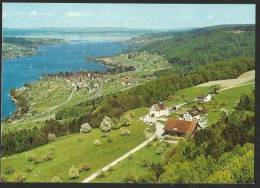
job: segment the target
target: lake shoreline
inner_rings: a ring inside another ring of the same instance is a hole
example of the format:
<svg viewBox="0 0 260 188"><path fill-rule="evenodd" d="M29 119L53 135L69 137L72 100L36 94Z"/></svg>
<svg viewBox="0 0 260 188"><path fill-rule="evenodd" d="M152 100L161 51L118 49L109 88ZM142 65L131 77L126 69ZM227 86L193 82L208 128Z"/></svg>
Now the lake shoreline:
<svg viewBox="0 0 260 188"><path fill-rule="evenodd" d="M64 72L65 74L64 68L75 73L79 73L83 70L89 73L106 74L116 73L120 72L125 71L124 69L109 67L104 64L101 64L105 67L97 66L101 63L91 63L93 62L85 63L84 59L89 56L109 56L113 55L117 53L121 53L127 47L119 43L105 43L107 42L101 43L83 43L81 42L76 44L77 49L77 53L82 53L78 50L85 49L88 55L84 55L84 57L79 57L78 55L74 58L79 65L76 66L72 69L66 65L67 58L65 56L65 62L62 68L61 64L64 60L61 58L58 59L59 63L61 68L55 68L47 71L52 75L54 70L57 74L59 72ZM20 64L24 64L28 68L20 68L21 72L18 71L18 76L22 74L22 77L24 77L25 82L19 83L19 86L13 84L9 84L8 87L4 86L6 90L6 96L10 94L10 90L13 88L18 88L28 83L36 82L40 79L45 75L44 71L41 71L37 77L34 76L27 79L23 76L26 74L29 75L31 66L34 68L35 63L37 67L37 62L34 60L31 64L31 59L37 58L38 56L45 57L44 53L49 54L49 49L53 49L50 53L55 53L56 51L54 49L61 49L65 48L70 50L69 53L63 50L58 53L61 54L75 55L71 51L76 51L76 49L71 50L69 49L74 48L75 44L67 43L63 45L48 45L43 47L44 51L43 54L41 49L37 49L37 53L32 56L28 58L17 58L17 64L16 62L16 58L12 59L3 59L9 62L4 62L6 67L8 66L12 69L14 63L20 66ZM2 122L8 118L13 118L15 113L16 115L19 107L20 109L19 102L20 101L16 101L14 107L9 107L8 111L2 113L1 120ZM2 98L3 102L5 100L11 101L9 102L5 102L5 105L3 107L9 104L14 102L9 95L9 99L6 97ZM88 52L90 47L92 49L94 44L94 50L99 50L100 46L102 48L98 53L92 50L94 52ZM108 47L112 46L112 49L108 54L105 50L105 54L103 51ZM50 57L53 59L58 58L56 54L55 57ZM30 70L25 72L21 70ZM7 80L6 84L9 82ZM48 64L45 66L49 66Z"/></svg>

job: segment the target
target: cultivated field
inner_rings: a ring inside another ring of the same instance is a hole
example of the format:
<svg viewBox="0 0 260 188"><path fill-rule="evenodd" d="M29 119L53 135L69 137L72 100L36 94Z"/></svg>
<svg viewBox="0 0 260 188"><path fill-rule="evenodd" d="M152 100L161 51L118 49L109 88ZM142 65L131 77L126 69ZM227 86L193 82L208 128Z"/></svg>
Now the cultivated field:
<svg viewBox="0 0 260 188"><path fill-rule="evenodd" d="M253 71L249 71L244 73L238 77L239 78L233 79L222 80L210 81L199 85L196 87L202 87L216 85L220 85L222 87L230 87L241 84L251 81L254 81L255 77L255 70L251 70Z"/></svg>

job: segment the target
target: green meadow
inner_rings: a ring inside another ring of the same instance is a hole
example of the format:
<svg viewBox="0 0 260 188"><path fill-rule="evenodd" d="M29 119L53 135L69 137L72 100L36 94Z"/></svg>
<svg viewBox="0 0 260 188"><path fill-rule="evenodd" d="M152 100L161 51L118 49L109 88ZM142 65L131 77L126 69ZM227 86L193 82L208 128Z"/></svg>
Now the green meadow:
<svg viewBox="0 0 260 188"><path fill-rule="evenodd" d="M78 133L57 138L55 141L32 150L6 157L1 159L2 164L1 169L4 178L8 181L17 181L16 177L20 175L26 176L26 181L31 182L50 182L53 177L56 176L60 177L63 182L77 182L83 180L91 174L103 167L133 148L143 142L147 138L145 132L146 125L137 118L147 113L147 108L141 108L127 112L133 117L130 122L130 126L111 131L107 136L103 137L103 133L98 129L94 129L89 133ZM87 171L80 173L79 178L72 180L68 178L68 172L72 165L77 167L83 163L91 164L91 169ZM40 160L49 152L53 152L53 160L47 161L42 161L38 164L34 164L34 162L28 160L28 158L33 157ZM7 167L13 167L15 170L14 174L6 176L5 171ZM121 129L127 129L130 131L130 135L126 136L121 135ZM98 147L93 143L97 138L101 143ZM32 168L31 172L26 171L27 168Z"/></svg>

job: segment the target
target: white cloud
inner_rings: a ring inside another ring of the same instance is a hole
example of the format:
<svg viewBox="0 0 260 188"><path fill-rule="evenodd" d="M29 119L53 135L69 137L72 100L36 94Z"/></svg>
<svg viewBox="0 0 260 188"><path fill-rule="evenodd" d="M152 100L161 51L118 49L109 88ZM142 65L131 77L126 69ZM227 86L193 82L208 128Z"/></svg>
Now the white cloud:
<svg viewBox="0 0 260 188"><path fill-rule="evenodd" d="M71 12L67 12L66 15L67 16L74 17L87 16L92 15L92 13L88 12L90 13L86 13L80 12L70 11Z"/></svg>

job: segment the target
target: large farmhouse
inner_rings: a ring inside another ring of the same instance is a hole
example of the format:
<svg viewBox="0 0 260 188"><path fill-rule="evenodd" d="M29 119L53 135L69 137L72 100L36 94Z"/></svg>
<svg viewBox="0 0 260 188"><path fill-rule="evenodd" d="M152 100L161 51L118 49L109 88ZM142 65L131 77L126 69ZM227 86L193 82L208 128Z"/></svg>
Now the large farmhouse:
<svg viewBox="0 0 260 188"><path fill-rule="evenodd" d="M189 121L181 120L174 118L169 118L165 123L163 136L164 135L165 137L170 136L182 136L187 134L192 135L194 133L198 126L196 121Z"/></svg>
<svg viewBox="0 0 260 188"><path fill-rule="evenodd" d="M153 105L150 110L149 116L151 117L155 117L157 118L163 116L168 115L165 105L161 102L158 103Z"/></svg>

